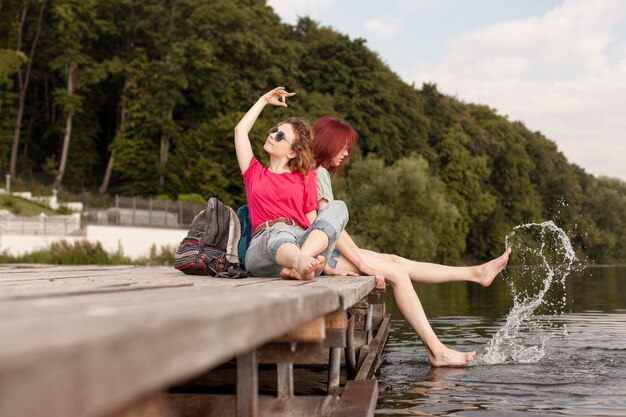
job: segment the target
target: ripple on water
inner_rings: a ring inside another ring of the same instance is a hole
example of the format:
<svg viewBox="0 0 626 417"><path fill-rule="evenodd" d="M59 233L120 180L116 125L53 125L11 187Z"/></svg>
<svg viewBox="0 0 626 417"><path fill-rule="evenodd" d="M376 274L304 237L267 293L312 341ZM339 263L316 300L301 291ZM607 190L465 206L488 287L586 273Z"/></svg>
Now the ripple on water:
<svg viewBox="0 0 626 417"><path fill-rule="evenodd" d="M415 337L398 339L395 331L406 325L401 321L394 321L388 344L382 359L378 374L381 391L377 415L446 415L469 416L502 415L530 416L535 415L626 415L626 314L582 314L562 314L558 324L567 325L567 333L554 334L545 350L545 356L536 364L517 364L479 365L466 368L430 368L424 350ZM488 338L471 339L461 336L450 346L461 350L471 344L487 344ZM447 321L451 327L456 322L465 323L466 317ZM465 336L478 333L469 328ZM467 319L480 325L481 321ZM445 318L436 318L441 322Z"/></svg>

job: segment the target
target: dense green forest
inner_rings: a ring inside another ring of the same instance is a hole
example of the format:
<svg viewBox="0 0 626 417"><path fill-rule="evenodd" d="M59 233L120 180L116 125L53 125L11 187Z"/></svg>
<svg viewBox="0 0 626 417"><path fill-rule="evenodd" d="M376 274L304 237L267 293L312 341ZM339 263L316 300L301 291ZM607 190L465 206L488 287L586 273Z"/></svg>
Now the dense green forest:
<svg viewBox="0 0 626 417"><path fill-rule="evenodd" d="M278 119L301 115L311 121L322 115L336 115L350 122L361 135L349 168L337 183L337 194L347 201L352 213L348 228L364 246L429 260L455 263L483 259L503 251L504 237L518 223L552 219L568 233L584 261L608 263L626 262L626 183L613 179L592 177L580 167L569 163L553 142L519 122L511 121L486 105L469 104L439 92L436 85L409 86L393 73L362 39L352 39L305 17L295 26L284 24L264 0L1 0L0 9L0 175L11 174L15 188L31 189L53 186L80 196L87 203L114 193L177 198L180 194L197 193L206 198L213 195L236 207L246 199L234 154L232 131L241 116L259 95L279 84L297 92L288 109L266 109L251 135L259 157L266 130Z"/></svg>

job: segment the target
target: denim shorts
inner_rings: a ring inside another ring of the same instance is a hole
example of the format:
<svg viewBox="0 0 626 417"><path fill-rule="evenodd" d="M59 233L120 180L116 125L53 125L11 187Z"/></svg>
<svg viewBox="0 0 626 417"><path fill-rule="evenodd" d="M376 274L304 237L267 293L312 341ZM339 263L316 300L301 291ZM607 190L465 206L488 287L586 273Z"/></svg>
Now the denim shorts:
<svg viewBox="0 0 626 417"><path fill-rule="evenodd" d="M288 225L284 223L278 223L266 228L252 239L246 254L246 268L252 275L262 277L277 277L284 267L276 263L276 253L281 244L291 243L301 247L312 230L321 230L328 236L329 245L320 255L324 256L330 263L336 242L341 232L345 227L349 219L347 207L343 201L336 200L326 205L320 210L316 219L308 229L304 230L296 226ZM323 271L316 271L316 275L320 275ZM336 265L336 258L334 264Z"/></svg>
<svg viewBox="0 0 626 417"><path fill-rule="evenodd" d="M336 249L334 249L330 256L327 260L327 265L331 267L332 268L336 268L339 256L340 256L340 252Z"/></svg>

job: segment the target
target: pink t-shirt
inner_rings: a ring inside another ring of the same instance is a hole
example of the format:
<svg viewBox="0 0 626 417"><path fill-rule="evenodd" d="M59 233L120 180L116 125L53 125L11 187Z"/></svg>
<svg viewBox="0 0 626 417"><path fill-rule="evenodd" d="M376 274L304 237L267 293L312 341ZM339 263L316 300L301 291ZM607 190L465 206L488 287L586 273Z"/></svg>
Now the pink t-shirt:
<svg viewBox="0 0 626 417"><path fill-rule="evenodd" d="M252 230L263 222L279 218L291 218L306 230L311 224L305 214L317 209L317 192L315 171L310 169L306 183L299 172L293 172L277 174L271 172L260 164L257 159L253 157L248 168L242 175L246 192Z"/></svg>

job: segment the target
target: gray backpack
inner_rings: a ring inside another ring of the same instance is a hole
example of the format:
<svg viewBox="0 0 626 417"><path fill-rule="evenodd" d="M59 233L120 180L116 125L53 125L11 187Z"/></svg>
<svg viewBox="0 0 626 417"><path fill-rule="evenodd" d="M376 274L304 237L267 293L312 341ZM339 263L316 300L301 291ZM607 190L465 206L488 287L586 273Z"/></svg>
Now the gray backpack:
<svg viewBox="0 0 626 417"><path fill-rule="evenodd" d="M186 238L181 242L176 252L175 261L175 268L186 274L195 275L204 275L229 278L242 278L248 276L237 255L239 242L241 238L241 226L235 212L216 198L212 197L208 201L206 206L193 220Z"/></svg>

